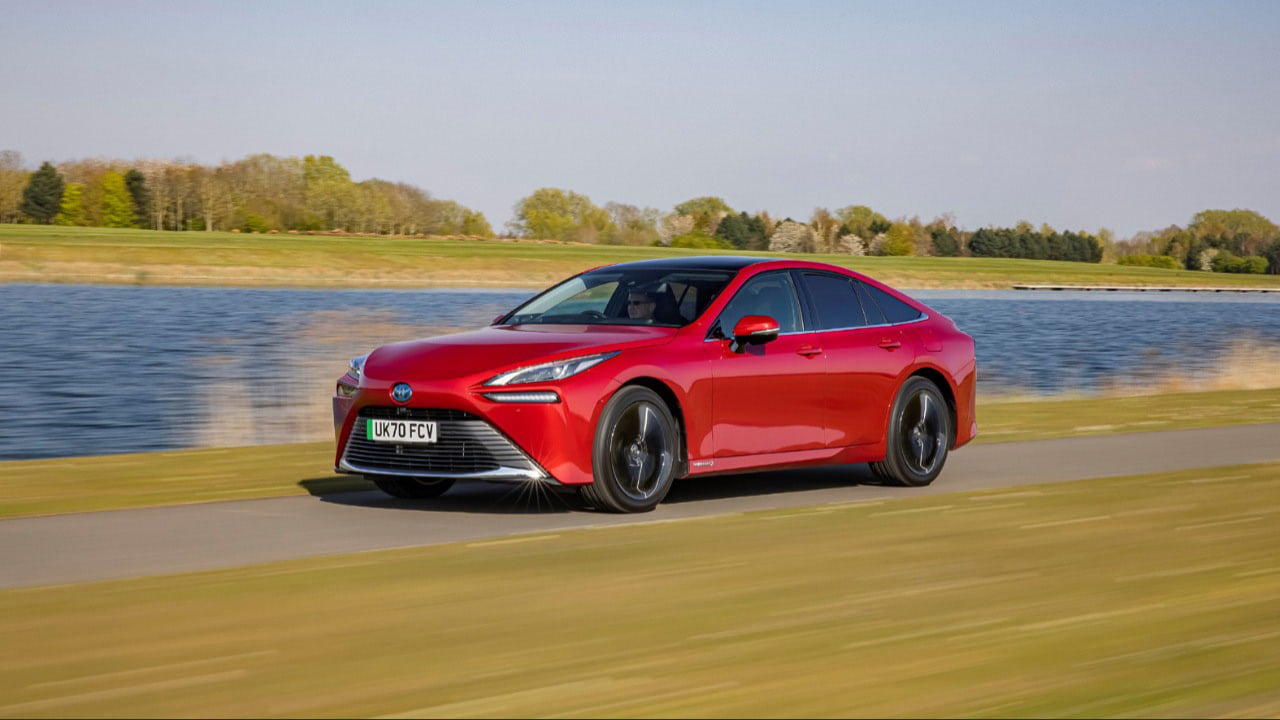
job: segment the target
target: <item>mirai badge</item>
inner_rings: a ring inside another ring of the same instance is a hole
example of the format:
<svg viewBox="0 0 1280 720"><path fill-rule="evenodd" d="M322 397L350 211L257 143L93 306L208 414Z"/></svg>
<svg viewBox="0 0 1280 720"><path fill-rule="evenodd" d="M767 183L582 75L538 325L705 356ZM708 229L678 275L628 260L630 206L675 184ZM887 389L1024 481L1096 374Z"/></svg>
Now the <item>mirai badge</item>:
<svg viewBox="0 0 1280 720"><path fill-rule="evenodd" d="M405 404L411 399L413 392L409 384L401 382L395 385L391 392L392 399L398 403Z"/></svg>

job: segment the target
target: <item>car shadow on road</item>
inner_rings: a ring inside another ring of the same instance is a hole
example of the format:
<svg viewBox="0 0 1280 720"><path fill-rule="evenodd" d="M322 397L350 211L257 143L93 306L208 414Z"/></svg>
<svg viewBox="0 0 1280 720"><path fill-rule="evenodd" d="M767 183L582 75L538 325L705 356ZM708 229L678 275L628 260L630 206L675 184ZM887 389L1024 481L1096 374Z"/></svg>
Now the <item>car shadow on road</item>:
<svg viewBox="0 0 1280 720"><path fill-rule="evenodd" d="M575 492L555 489L541 483L503 483L473 482L455 484L444 496L427 499L404 499L392 497L374 488L373 484L362 480L364 487L334 484L331 491L325 491L324 479L302 480L301 485L323 502L368 508L503 515L508 514L545 514L577 512L587 509Z"/></svg>
<svg viewBox="0 0 1280 720"><path fill-rule="evenodd" d="M741 497L792 493L848 487L856 485L877 485L882 484L871 473L867 464L759 471L750 473L687 478L675 483L664 503L685 503Z"/></svg>
<svg viewBox="0 0 1280 720"><path fill-rule="evenodd" d="M501 515L506 514L549 514L593 511L572 488L556 488L540 483L458 483L440 498L410 500L390 497L361 479L314 478L298 483L323 502L369 508ZM841 466L779 470L688 478L675 482L663 504L686 504L752 496L777 495L854 486L880 484L865 465Z"/></svg>

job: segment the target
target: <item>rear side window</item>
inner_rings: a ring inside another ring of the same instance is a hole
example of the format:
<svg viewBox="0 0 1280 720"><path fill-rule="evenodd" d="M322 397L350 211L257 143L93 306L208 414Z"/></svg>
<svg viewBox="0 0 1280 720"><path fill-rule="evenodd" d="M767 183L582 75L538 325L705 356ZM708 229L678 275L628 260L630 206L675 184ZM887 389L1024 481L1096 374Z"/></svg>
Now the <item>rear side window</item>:
<svg viewBox="0 0 1280 720"><path fill-rule="evenodd" d="M899 300L879 289L864 283L863 286L868 293L872 297L883 313L888 323L901 323L916 320L923 316L922 312Z"/></svg>
<svg viewBox="0 0 1280 720"><path fill-rule="evenodd" d="M803 281L813 302L818 330L864 327L867 323L862 307L851 280L833 275L804 273Z"/></svg>

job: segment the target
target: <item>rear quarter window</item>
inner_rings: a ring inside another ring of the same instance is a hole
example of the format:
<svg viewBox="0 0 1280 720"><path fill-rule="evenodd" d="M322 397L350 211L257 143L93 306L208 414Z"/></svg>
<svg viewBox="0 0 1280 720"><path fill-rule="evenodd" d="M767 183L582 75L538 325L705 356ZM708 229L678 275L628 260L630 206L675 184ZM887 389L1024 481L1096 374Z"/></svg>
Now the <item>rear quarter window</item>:
<svg viewBox="0 0 1280 720"><path fill-rule="evenodd" d="M887 322L893 324L913 321L923 317L923 313L913 307L885 292L868 284L862 283L862 287L866 290L868 295L873 299L885 317Z"/></svg>

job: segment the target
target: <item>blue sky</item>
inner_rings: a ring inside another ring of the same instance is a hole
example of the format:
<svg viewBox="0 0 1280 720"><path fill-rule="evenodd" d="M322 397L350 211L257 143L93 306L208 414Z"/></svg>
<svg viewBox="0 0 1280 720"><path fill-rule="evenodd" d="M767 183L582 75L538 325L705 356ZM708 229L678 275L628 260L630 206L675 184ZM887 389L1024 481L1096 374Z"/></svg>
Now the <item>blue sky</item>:
<svg viewBox="0 0 1280 720"><path fill-rule="evenodd" d="M5 2L0 19L0 149L18 149L31 163L88 156L190 158L209 164L254 153L333 155L359 178L403 180L485 212L496 228L509 220L513 203L539 186L560 186L584 193L600 204L611 200L666 209L695 195L722 195L734 208L807 218L814 208L867 203L888 216L953 214L965 228L1027 220L1075 229L1111 228L1122 236L1186 221L1200 209L1247 207L1280 221L1280 3L978 3L789 3L61 2Z"/></svg>

